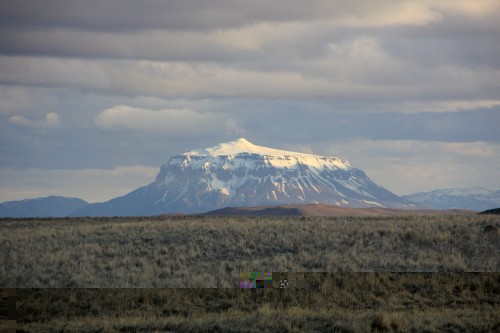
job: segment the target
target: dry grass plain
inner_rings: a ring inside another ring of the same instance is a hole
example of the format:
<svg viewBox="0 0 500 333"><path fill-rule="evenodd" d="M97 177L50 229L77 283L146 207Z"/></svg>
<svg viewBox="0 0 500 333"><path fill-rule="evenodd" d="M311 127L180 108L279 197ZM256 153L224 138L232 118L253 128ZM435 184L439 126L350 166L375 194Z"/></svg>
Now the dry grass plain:
<svg viewBox="0 0 500 333"><path fill-rule="evenodd" d="M154 287L177 288L237 287L239 272L250 271L403 272L500 272L500 242L498 233L485 233L484 229L488 224L500 228L500 217L492 215L456 214L454 215L382 217L333 217L329 218L311 217L194 217L98 218L39 220L0 220L0 286L16 288L33 287L134 287L149 288Z"/></svg>
<svg viewBox="0 0 500 333"><path fill-rule="evenodd" d="M500 273L308 273L307 277L311 286L306 289L74 289L17 289L18 332L356 332L498 332L500 328Z"/></svg>
<svg viewBox="0 0 500 333"><path fill-rule="evenodd" d="M491 215L452 214L447 215L375 217L178 217L0 220L0 287L17 288L17 319L20 332L352 332L500 332L500 217ZM222 289L237 287L239 272L254 270L308 272L308 289L264 290Z"/></svg>

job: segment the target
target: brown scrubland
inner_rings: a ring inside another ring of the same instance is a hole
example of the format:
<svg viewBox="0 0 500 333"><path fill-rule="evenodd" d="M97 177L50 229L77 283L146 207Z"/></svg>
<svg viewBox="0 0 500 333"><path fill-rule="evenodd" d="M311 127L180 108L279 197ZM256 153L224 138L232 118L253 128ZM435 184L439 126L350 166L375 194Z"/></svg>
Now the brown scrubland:
<svg viewBox="0 0 500 333"><path fill-rule="evenodd" d="M354 332L377 331L410 332L496 332L500 329L500 235L496 231L500 226L500 216L468 214L446 214L442 215L348 217L233 217L173 216L123 218L93 218L0 220L0 287L17 289L17 312L18 330L33 332L87 331L228 332L280 331L285 332ZM238 289L239 273L245 271L304 272L308 285L305 289L248 290Z"/></svg>
<svg viewBox="0 0 500 333"><path fill-rule="evenodd" d="M257 332L497 332L500 328L500 273L346 273L307 273L308 287L303 289L205 289L201 288L187 289L127 289L17 289L18 332Z"/></svg>

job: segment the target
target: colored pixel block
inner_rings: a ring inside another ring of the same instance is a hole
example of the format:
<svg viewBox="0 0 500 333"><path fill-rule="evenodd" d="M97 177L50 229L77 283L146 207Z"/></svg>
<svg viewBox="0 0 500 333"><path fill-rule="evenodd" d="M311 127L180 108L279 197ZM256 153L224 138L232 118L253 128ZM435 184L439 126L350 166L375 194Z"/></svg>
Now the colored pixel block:
<svg viewBox="0 0 500 333"><path fill-rule="evenodd" d="M255 288L276 289L281 288L279 289L289 288L290 281L292 285L294 285L292 277L293 273L285 272L256 271L252 272L240 272L239 276L240 280L239 284L240 288Z"/></svg>

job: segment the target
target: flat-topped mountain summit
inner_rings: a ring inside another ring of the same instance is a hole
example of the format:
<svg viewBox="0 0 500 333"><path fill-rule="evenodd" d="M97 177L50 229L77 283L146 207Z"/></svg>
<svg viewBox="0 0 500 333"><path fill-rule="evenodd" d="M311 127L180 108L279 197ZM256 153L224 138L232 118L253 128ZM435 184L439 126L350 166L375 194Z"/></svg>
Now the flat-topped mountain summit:
<svg viewBox="0 0 500 333"><path fill-rule="evenodd" d="M124 196L102 203L90 205L76 212L75 215L107 216L118 215L152 215L168 213L198 213L228 207L318 203L347 207L380 207L399 208L412 207L410 203L373 182L363 171L352 166L349 162L336 157L330 157L275 149L255 145L242 137L235 141L219 144L213 147L198 149L174 156L162 167L155 181Z"/></svg>

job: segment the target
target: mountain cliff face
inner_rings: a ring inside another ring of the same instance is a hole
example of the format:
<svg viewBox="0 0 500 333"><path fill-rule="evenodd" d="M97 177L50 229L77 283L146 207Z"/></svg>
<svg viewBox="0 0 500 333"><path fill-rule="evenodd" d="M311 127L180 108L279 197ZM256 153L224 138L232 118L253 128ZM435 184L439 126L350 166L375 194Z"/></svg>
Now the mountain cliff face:
<svg viewBox="0 0 500 333"><path fill-rule="evenodd" d="M117 215L153 215L167 213L198 213L231 206L252 206L290 204L319 203L349 207L389 207L393 208L412 207L410 203L376 184L366 176L364 172L351 166L349 162L335 157L327 157L286 151L257 146L242 138L236 141L220 144L211 148L195 150L174 156L162 167L155 181L124 196L102 203L89 205L74 215L108 216Z"/></svg>

